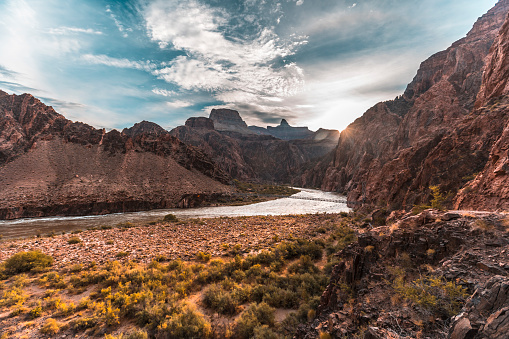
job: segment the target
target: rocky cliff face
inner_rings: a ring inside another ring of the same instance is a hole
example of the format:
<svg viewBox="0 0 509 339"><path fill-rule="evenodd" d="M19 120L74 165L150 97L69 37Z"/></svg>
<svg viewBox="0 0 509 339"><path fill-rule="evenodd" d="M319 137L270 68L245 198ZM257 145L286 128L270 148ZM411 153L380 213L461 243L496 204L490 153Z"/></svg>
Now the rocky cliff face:
<svg viewBox="0 0 509 339"><path fill-rule="evenodd" d="M477 138L477 145L481 141L489 141L483 143L483 154L488 155L483 167L479 166L475 179L466 185L455 198L455 207L469 209L477 208L488 209L507 209L509 205L509 182L508 178L509 172L509 94L508 80L509 72L509 17L501 30L490 51L486 64L481 88L477 97L474 123L478 125L484 138Z"/></svg>
<svg viewBox="0 0 509 339"><path fill-rule="evenodd" d="M365 191L368 201L393 208L408 207L428 200L430 185L439 184L443 191L457 192L465 183L470 175L482 169L487 160L494 136L485 130L494 123L483 126L481 121L470 115L481 87L483 67L490 48L493 44L509 10L509 0L502 0L485 15L480 18L466 37L456 42L447 50L434 55L424 62L403 95L394 100L377 104L343 131L331 164L323 174L322 189L348 193L349 200L359 200ZM309 172L300 179L304 182L317 181L317 174ZM473 134L467 135L466 128Z"/></svg>
<svg viewBox="0 0 509 339"><path fill-rule="evenodd" d="M245 124L238 111L226 110L212 110L210 119L206 118L189 118L183 126L178 127L171 131L172 135L188 144L198 147L211 157L219 166L233 178L245 181L251 180L269 182L290 182L298 169L305 164L310 164L329 153L336 147L339 132L331 130L321 130L316 133L312 132L305 128L305 135L309 139L285 140L266 134L267 130L262 128L254 129L252 125L250 133L244 133ZM292 127L284 127L294 136L304 136L299 130ZM220 128L215 128L219 122Z"/></svg>
<svg viewBox="0 0 509 339"><path fill-rule="evenodd" d="M195 194L211 195L225 193L229 190L216 180L227 182L229 177L222 171L201 151L180 141L155 124L141 123L123 133L114 130L107 133L82 123L73 123L43 104L31 95L10 95L0 91L0 219L65 214L93 214L177 206L183 198Z"/></svg>
<svg viewBox="0 0 509 339"><path fill-rule="evenodd" d="M314 137L314 132L310 131L307 127L294 127L290 126L286 120L282 118L280 125L275 127L268 126L267 129L268 133L273 136L280 139L285 140L306 139Z"/></svg>
<svg viewBox="0 0 509 339"><path fill-rule="evenodd" d="M171 131L172 135L188 144L198 147L211 157L219 166L233 178L245 181L254 180L272 182L279 182L288 181L293 169L305 162L307 158L299 148L285 141L266 135L247 134L230 131L218 131L214 129L204 128L202 123L197 124L195 118L191 118L186 121L186 125L178 127Z"/></svg>
<svg viewBox="0 0 509 339"><path fill-rule="evenodd" d="M251 134L253 133L248 127L237 111L229 109L212 109L209 118L214 122L214 126L216 130L221 131L231 131L246 134Z"/></svg>
<svg viewBox="0 0 509 339"><path fill-rule="evenodd" d="M148 133L146 134L151 134L160 135L168 133L168 131L167 131L160 126L152 122L146 121L144 120L143 122L137 123L130 128L125 128L122 130L122 134L127 136L130 137L135 137L141 134Z"/></svg>

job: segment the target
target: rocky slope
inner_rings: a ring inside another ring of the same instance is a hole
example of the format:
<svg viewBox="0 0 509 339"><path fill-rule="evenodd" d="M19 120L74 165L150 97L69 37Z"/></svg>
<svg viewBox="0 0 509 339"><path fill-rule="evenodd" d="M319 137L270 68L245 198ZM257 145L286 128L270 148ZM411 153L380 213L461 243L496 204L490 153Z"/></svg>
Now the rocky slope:
<svg viewBox="0 0 509 339"><path fill-rule="evenodd" d="M390 220L391 226L371 227L368 223L365 230L359 230L358 241L337 253L338 263L333 270L330 283L322 295L315 320L311 323L300 325L299 338L316 338L320 332L327 332L335 338L367 338L371 339L400 338L451 338L456 339L479 338L506 338L509 320L507 313L509 302L507 295L509 263L509 239L506 215L491 213L462 213L427 210L418 215L407 214ZM465 302L467 295L472 296Z"/></svg>
<svg viewBox="0 0 509 339"><path fill-rule="evenodd" d="M486 119L478 119L477 115L486 114L486 109L470 114L481 88L492 88L483 84L483 68L490 49L509 11L509 0L501 0L486 14L480 18L466 37L456 42L447 50L437 53L421 64L419 71L402 96L390 101L377 104L343 131L333 158L325 173L307 172L297 180L296 184L319 184L323 189L348 193L349 201L360 200L364 189L369 202L384 205L390 208L410 207L428 201L430 185L440 185L442 191L456 193L477 172L483 169L488 159L490 150L503 128L492 126L498 123ZM492 112L492 117L505 114ZM327 167L322 164L315 168Z"/></svg>
<svg viewBox="0 0 509 339"><path fill-rule="evenodd" d="M114 130L107 132L79 122L73 123L29 94L11 95L0 91L0 219L65 214L93 214L167 207L192 204L197 195L207 196L228 192L228 188L217 181L226 182L230 179L202 151L186 145L156 125L144 122L122 133Z"/></svg>

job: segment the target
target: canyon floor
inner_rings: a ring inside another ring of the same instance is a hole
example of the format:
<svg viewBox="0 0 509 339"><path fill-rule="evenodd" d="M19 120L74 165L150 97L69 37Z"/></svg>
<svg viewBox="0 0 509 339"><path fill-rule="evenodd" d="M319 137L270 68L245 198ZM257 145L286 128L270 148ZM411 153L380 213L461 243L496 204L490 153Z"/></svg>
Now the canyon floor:
<svg viewBox="0 0 509 339"><path fill-rule="evenodd" d="M122 224L104 226L98 229L0 242L1 277L0 324L2 338L47 338L51 337L104 338L380 338L503 338L509 325L509 318L503 310L509 306L509 217L503 213L430 210L415 215L411 213L393 213L384 223L375 215L353 213L177 220L172 217L142 225Z"/></svg>

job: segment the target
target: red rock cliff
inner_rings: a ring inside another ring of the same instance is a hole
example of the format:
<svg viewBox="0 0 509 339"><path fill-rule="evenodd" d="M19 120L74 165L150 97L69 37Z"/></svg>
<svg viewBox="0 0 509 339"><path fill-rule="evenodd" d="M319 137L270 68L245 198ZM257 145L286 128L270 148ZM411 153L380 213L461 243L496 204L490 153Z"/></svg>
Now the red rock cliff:
<svg viewBox="0 0 509 339"><path fill-rule="evenodd" d="M477 21L466 37L456 42L445 51L437 53L421 64L419 71L402 96L394 100L377 104L342 132L335 154L323 177L321 185L323 189L348 193L349 200L360 200L363 194L363 186L368 201L394 208L408 207L428 200L428 186L439 184L444 191L455 192L464 185L468 176L482 169L488 157L492 137L480 138L485 142L477 145L472 136L478 134L481 126L469 124L473 122L470 114L481 86L483 69L487 55L509 11L509 0L501 0L486 14ZM316 174L303 175L303 181L310 180L316 183ZM464 133L469 126L471 135Z"/></svg>

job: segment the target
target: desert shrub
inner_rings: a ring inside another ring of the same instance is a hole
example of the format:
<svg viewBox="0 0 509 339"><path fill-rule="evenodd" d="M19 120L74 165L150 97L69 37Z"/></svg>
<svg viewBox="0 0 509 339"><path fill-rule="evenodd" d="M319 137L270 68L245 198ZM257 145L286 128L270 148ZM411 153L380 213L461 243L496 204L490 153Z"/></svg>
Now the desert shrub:
<svg viewBox="0 0 509 339"><path fill-rule="evenodd" d="M274 316L275 309L264 303L258 304L251 304L240 316L235 323L235 332L239 338L249 338L253 337L256 328L266 325L269 327L274 326L275 318L275 314Z"/></svg>
<svg viewBox="0 0 509 339"><path fill-rule="evenodd" d="M62 325L62 324L58 322L54 319L52 318L48 318L40 330L41 333L45 334L54 335L58 333L59 332Z"/></svg>
<svg viewBox="0 0 509 339"><path fill-rule="evenodd" d="M0 300L0 306L10 306L14 305L21 306L28 297L28 295L24 292L22 288L14 285L11 288L5 291L4 292L1 299Z"/></svg>
<svg viewBox="0 0 509 339"><path fill-rule="evenodd" d="M82 240L78 237L75 236L68 239L68 244L77 244L82 242Z"/></svg>
<svg viewBox="0 0 509 339"><path fill-rule="evenodd" d="M29 311L29 314L28 314L31 319L34 319L40 317L42 314L42 308L40 304Z"/></svg>
<svg viewBox="0 0 509 339"><path fill-rule="evenodd" d="M393 285L397 293L405 298L410 300L421 308L424 312L433 314L435 316L450 317L457 314L460 310L468 294L465 288L451 281L447 281L440 277L430 276L425 276L405 284L402 279L397 279Z"/></svg>
<svg viewBox="0 0 509 339"><path fill-rule="evenodd" d="M431 190L432 199L430 200L431 206L431 207L435 209L442 210L444 209L444 204L447 198L442 192L441 194L440 187L437 185L433 185L428 188Z"/></svg>
<svg viewBox="0 0 509 339"><path fill-rule="evenodd" d="M177 222L180 220L173 214L168 214L164 216L163 221L166 222Z"/></svg>
<svg viewBox="0 0 509 339"><path fill-rule="evenodd" d="M206 338L210 336L211 332L211 325L204 319L203 315L187 304L182 304L177 307L157 328L156 338L180 339L181 338Z"/></svg>
<svg viewBox="0 0 509 339"><path fill-rule="evenodd" d="M71 328L75 331L83 331L87 329L95 327L98 323L98 319L94 317L83 317L85 318L80 318L72 320L69 324Z"/></svg>
<svg viewBox="0 0 509 339"><path fill-rule="evenodd" d="M298 274L311 273L311 274L318 273L320 270L314 264L310 257L306 255L304 255L300 257L299 261L293 264L288 267L288 272L291 273L300 273Z"/></svg>
<svg viewBox="0 0 509 339"><path fill-rule="evenodd" d="M210 260L211 256L211 254L200 251L196 255L197 260L204 262L208 262Z"/></svg>
<svg viewBox="0 0 509 339"><path fill-rule="evenodd" d="M42 269L51 266L53 262L53 258L37 250L38 251L34 251L20 252L15 254L6 260L4 264L4 269L6 274L14 275L19 273L28 272L35 269Z"/></svg>
<svg viewBox="0 0 509 339"><path fill-rule="evenodd" d="M212 284L205 291L203 300L206 306L221 314L228 314L232 315L236 313L238 306L248 301L249 300L250 292L250 288L244 288L236 284L229 286L224 286L227 284Z"/></svg>
<svg viewBox="0 0 509 339"><path fill-rule="evenodd" d="M275 332L267 325L262 325L254 328L253 339L277 339L281 337Z"/></svg>
<svg viewBox="0 0 509 339"><path fill-rule="evenodd" d="M123 258L129 256L130 252L126 251L121 251L117 253L116 256L118 258Z"/></svg>

